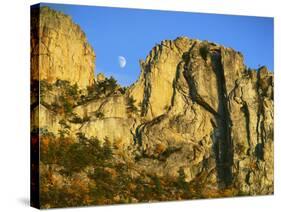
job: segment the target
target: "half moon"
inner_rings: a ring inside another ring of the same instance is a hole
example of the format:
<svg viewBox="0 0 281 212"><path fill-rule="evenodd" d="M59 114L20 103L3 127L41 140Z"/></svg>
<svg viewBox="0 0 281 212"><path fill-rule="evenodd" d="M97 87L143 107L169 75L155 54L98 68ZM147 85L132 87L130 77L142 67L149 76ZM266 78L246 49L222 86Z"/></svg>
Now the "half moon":
<svg viewBox="0 0 281 212"><path fill-rule="evenodd" d="M126 65L126 61L125 57L121 56L119 56L118 59L120 68L124 68Z"/></svg>

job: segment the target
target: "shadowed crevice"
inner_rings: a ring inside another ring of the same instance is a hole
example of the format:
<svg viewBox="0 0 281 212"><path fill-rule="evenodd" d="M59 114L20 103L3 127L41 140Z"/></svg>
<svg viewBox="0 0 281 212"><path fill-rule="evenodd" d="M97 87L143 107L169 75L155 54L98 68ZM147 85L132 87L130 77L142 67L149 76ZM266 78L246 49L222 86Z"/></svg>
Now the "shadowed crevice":
<svg viewBox="0 0 281 212"><path fill-rule="evenodd" d="M143 100L141 106L141 116L146 116L148 111L149 105L149 101L151 94L151 83L150 74L151 76L150 69L150 65L144 67L145 82L144 83L144 93Z"/></svg>
<svg viewBox="0 0 281 212"><path fill-rule="evenodd" d="M232 125L228 105L228 99L226 86L225 71L222 64L222 60L221 51L211 55L212 61L214 68L217 80L218 93L219 99L218 113L221 115L217 118L218 126L220 133L218 137L216 154L217 170L218 178L219 182L219 186L223 188L229 187L232 183L233 179L232 169L233 161L233 146L231 136L231 127Z"/></svg>
<svg viewBox="0 0 281 212"><path fill-rule="evenodd" d="M250 139L251 139L250 130L250 115L248 106L246 102L245 102L242 107L241 109L244 114L245 118L246 126L247 137L247 141L250 148L251 144Z"/></svg>
<svg viewBox="0 0 281 212"><path fill-rule="evenodd" d="M190 95L192 100L209 112L214 116L216 124L215 125L213 137L214 146L213 147L215 153L216 159L217 175L220 188L224 188L229 187L232 183L233 175L232 177L233 154L233 146L231 136L231 122L230 115L228 107L228 101L224 71L222 63L221 51L217 51L206 55L206 58L210 56L217 82L217 86L218 98L218 106L217 111L212 107L201 97L196 88L195 80L193 78L190 70L188 70L188 65L190 62L190 54L185 59L185 73L184 75L188 84L190 91Z"/></svg>

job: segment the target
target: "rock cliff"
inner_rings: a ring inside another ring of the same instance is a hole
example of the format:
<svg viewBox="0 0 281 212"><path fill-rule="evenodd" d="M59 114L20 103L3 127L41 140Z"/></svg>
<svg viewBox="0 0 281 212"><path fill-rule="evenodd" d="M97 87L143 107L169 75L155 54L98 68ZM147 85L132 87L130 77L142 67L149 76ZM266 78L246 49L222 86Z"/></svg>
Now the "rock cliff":
<svg viewBox="0 0 281 212"><path fill-rule="evenodd" d="M53 133L71 136L81 132L87 137L95 137L102 142L108 142L117 147L116 157L130 165L128 172L132 178L145 175L175 180L179 175L179 170L183 171L185 182L198 188L202 197L210 197L240 195L261 195L273 193L273 117L273 73L261 66L257 71L246 67L241 53L218 44L181 37L163 41L152 49L145 60L140 61L140 78L127 89L120 87L114 79L104 77L101 73L93 85L94 54L85 37L78 26L72 23L70 18L46 8L42 8L40 19L40 43L39 66L32 66L33 76L40 70L41 89L45 88L41 94L40 105L34 109L34 117L40 120L34 127L44 128ZM229 188L232 192L228 195L219 192ZM73 87L72 83L77 83L78 87ZM31 60L36 53L32 51ZM55 83L55 79L64 80Z"/></svg>
<svg viewBox="0 0 281 212"><path fill-rule="evenodd" d="M211 179L217 177L217 181L213 186L226 187L234 183L242 192L253 194L267 194L273 192L273 74L263 67L257 70L250 70L245 67L242 54L230 48L226 48L216 44L204 41L192 40L185 37L180 37L173 41L165 41L153 48L145 61L141 63L142 67L141 78L129 89L129 94L137 99L136 106L140 105L141 115L146 121L140 124L136 129L135 138L138 142L142 153L146 156L138 162L144 170L150 170L161 175L176 175L179 167L184 167L188 180L193 180L199 173L206 172ZM163 162L158 160L162 153L170 149L176 150ZM162 150L158 151L160 145ZM265 153L267 158L263 158Z"/></svg>
<svg viewBox="0 0 281 212"><path fill-rule="evenodd" d="M70 16L64 15L63 13L57 12L46 7L42 7L32 10L31 21L31 75L33 80L46 80L51 83L56 82L57 79L66 80L72 83L76 83L81 87L85 88L93 83L94 79L94 74L95 54L92 48L88 43L85 34L78 25L74 24Z"/></svg>

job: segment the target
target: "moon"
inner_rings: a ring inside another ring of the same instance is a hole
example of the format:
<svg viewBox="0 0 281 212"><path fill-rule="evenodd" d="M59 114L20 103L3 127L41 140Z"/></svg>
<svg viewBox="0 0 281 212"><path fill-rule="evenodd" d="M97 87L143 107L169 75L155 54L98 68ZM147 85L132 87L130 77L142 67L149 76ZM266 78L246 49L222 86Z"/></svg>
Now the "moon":
<svg viewBox="0 0 281 212"><path fill-rule="evenodd" d="M126 58L122 56L119 56L118 59L120 68L124 68L126 65Z"/></svg>

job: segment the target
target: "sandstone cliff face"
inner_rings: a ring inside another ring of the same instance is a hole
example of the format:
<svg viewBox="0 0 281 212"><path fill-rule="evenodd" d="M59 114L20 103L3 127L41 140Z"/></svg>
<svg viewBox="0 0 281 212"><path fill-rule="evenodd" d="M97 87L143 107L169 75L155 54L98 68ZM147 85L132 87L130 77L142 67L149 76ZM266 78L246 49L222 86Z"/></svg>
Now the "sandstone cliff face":
<svg viewBox="0 0 281 212"><path fill-rule="evenodd" d="M40 61L40 79L46 79L50 84L56 79L62 79L77 83L82 89L76 100L71 98L72 104L71 113L59 113L53 111L55 102L60 101L59 93L48 91L45 97L45 106L40 106L39 116L41 126L57 134L61 128L60 120L66 120L71 135L78 133L83 133L88 137L96 137L103 142L106 140L118 145L126 155L123 159L125 163L130 163L132 176L139 176L143 174L152 175L169 178L177 178L179 169L183 169L186 182L192 183L196 182L205 192L229 188L235 189L233 194L248 195L273 194L273 74L264 67L254 70L250 70L245 67L242 54L230 48L209 42L190 39L186 37L180 37L174 40L166 40L153 48L145 60L140 62L141 73L139 79L126 92L116 85L109 93L105 92L108 80L103 75L99 75L95 89L100 89L103 93L99 96L91 94L91 100L79 101L90 95L88 91L83 88L93 82L94 53L86 42L84 35L76 25L72 24L70 19L59 13L43 9L41 37L40 45L49 47L52 53L47 56L39 55ZM70 42L65 34L66 26L77 36ZM54 53L57 44L62 51L69 51L64 53ZM57 17L53 24L49 16ZM67 25L61 25L61 20L67 20ZM50 66L50 57L54 58ZM70 121L78 117L78 121ZM61 30L56 32L53 28ZM42 52L49 50L43 48Z"/></svg>
<svg viewBox="0 0 281 212"><path fill-rule="evenodd" d="M94 80L94 70L95 54L92 48L88 43L84 33L78 25L74 24L70 17L50 9L47 7L41 7L40 11L32 10L33 13L39 13L32 15L31 24L31 64L32 80L46 80L51 83L56 82L56 79L65 80L84 88L92 84Z"/></svg>
<svg viewBox="0 0 281 212"><path fill-rule="evenodd" d="M159 45L155 46L149 54L145 61L140 61L141 69L141 74L140 78L136 83L130 90L130 95L136 99L136 106L140 107L142 115L152 118L156 117L164 113L170 105L173 94L173 89L171 89L176 76L177 66L181 60L183 52L186 52L191 46L193 42L187 39L184 38L175 40L174 42L168 40L164 41ZM161 92L161 98L158 97Z"/></svg>
<svg viewBox="0 0 281 212"><path fill-rule="evenodd" d="M197 174L205 172L212 179L217 178L216 182L208 185L226 187L234 183L241 192L253 194L267 194L273 192L273 76L264 66L257 71L250 71L245 68L242 54L231 49L211 43L192 40L180 37L174 41L166 41L153 49L143 65L141 78L129 91L132 96L139 91L143 90L143 98L139 100L140 96L136 95L136 99L141 103L142 115L149 120L137 127L135 136L139 143L141 151L146 157L139 161L144 171L151 170L161 175L175 175L179 167L183 167L188 177L187 181L191 181ZM156 160L170 147L175 150L163 163ZM165 83L164 91L158 88L159 82ZM168 68L164 67L165 61L168 61ZM158 95L157 101L153 98ZM159 145L162 149L159 153Z"/></svg>
<svg viewBox="0 0 281 212"><path fill-rule="evenodd" d="M273 147L273 74L267 71L263 66L258 72L252 71L245 77L237 81L235 86L229 97L230 117L232 121L231 136L233 143L233 158L234 162L233 167L236 183L240 185L242 190L251 194L265 194L273 192L273 167L273 155L274 157Z"/></svg>

